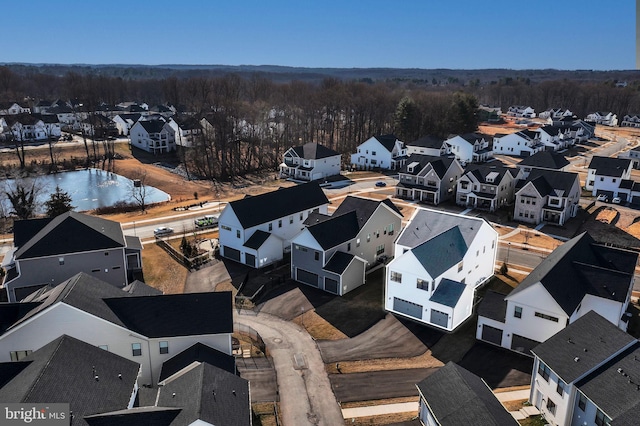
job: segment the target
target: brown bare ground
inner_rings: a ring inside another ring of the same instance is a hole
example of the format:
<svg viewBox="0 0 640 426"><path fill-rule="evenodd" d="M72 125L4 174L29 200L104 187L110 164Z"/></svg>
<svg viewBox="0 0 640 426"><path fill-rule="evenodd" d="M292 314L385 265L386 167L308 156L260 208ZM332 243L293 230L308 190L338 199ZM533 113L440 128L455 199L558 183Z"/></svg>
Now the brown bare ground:
<svg viewBox="0 0 640 426"><path fill-rule="evenodd" d="M520 232L504 240L506 241L515 243L526 244L535 247L544 248L552 250L558 247L561 243L561 242L542 233L531 230L525 227L520 227Z"/></svg>
<svg viewBox="0 0 640 426"><path fill-rule="evenodd" d="M355 361L343 361L339 362L340 370L343 373L356 373L376 371L421 368L427 368L440 367L445 364L433 357L431 351L427 350L424 354L415 357L405 358L397 358L375 359ZM325 364L326 369L329 374L334 374L338 373L335 363Z"/></svg>
<svg viewBox="0 0 640 426"><path fill-rule="evenodd" d="M388 404L395 404L411 402L415 402L419 401L419 397L417 396L404 397L392 398L380 400L355 401L351 402L341 402L341 408L354 408L374 406Z"/></svg>
<svg viewBox="0 0 640 426"><path fill-rule="evenodd" d="M509 411L517 411L524 407L524 406L527 401L527 399L523 399L523 400L510 401L504 402L502 403L505 408Z"/></svg>
<svg viewBox="0 0 640 426"><path fill-rule="evenodd" d="M347 336L324 319L321 316L317 315L315 311L308 311L303 314L293 319L293 322L305 328L309 334L317 340L338 340L347 338Z"/></svg>
<svg viewBox="0 0 640 426"><path fill-rule="evenodd" d="M417 417L418 412L416 411L414 412L389 414L376 416L372 416L360 417L352 419L345 419L345 426L349 426L350 425L354 426L375 425L386 425L410 421Z"/></svg>
<svg viewBox="0 0 640 426"><path fill-rule="evenodd" d="M607 207L598 212L596 219L597 220L603 223L610 224L616 219L619 215L618 211L610 207Z"/></svg>
<svg viewBox="0 0 640 426"><path fill-rule="evenodd" d="M186 268L176 262L162 249L156 243L145 245L142 253L143 271L145 283L162 291L166 294L179 294L184 292L184 288L188 272Z"/></svg>

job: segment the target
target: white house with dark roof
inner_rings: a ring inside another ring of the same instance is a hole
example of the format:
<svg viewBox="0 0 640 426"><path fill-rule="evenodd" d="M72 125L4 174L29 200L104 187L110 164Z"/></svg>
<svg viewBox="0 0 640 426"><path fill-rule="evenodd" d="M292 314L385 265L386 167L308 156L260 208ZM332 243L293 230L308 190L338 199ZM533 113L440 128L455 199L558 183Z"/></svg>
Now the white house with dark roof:
<svg viewBox="0 0 640 426"><path fill-rule="evenodd" d="M114 116L113 121L115 124L118 134L125 136L129 135L130 130L136 122L138 122L142 116L138 113L122 113Z"/></svg>
<svg viewBox="0 0 640 426"><path fill-rule="evenodd" d="M154 154L170 152L176 150L175 139L175 134L173 128L163 120L152 120L138 121L130 128L130 137L131 145Z"/></svg>
<svg viewBox="0 0 640 426"><path fill-rule="evenodd" d="M433 135L427 135L417 140L407 144L407 155L417 154L433 156L440 156L446 153L446 148L443 147L444 139L438 137Z"/></svg>
<svg viewBox="0 0 640 426"><path fill-rule="evenodd" d="M517 164L517 167L522 170L522 178L527 179L531 171L535 169L541 170L560 171L566 171L570 163L562 154L549 151L541 151L531 156L526 157Z"/></svg>
<svg viewBox="0 0 640 426"><path fill-rule="evenodd" d="M610 201L614 197L618 196L618 189L622 180L627 180L631 179L632 161L627 158L613 158L609 157L593 156L588 167L588 172L585 185L585 189L592 191L592 195L595 196L602 194L607 195Z"/></svg>
<svg viewBox="0 0 640 426"><path fill-rule="evenodd" d="M425 209L416 209L410 223L403 229L395 243L395 258L385 266L385 310L420 323L448 331L452 331L472 315L475 290L493 276L497 250L497 233L485 219Z"/></svg>
<svg viewBox="0 0 640 426"><path fill-rule="evenodd" d="M231 356L232 308L231 292L198 293L167 295L135 296L91 276L81 273L52 288L42 290L30 297L26 305L11 303L0 306L3 319L0 338L0 362L18 361L60 336L66 334L140 364L142 384L157 384L163 362L199 342Z"/></svg>
<svg viewBox="0 0 640 426"><path fill-rule="evenodd" d="M576 216L578 211L581 192L579 177L578 173L573 173L540 169L533 169L526 179L520 180L516 185L515 204L513 218L517 221L536 225L543 222L562 226L569 219Z"/></svg>
<svg viewBox="0 0 640 426"><path fill-rule="evenodd" d="M290 148L285 152L283 162L279 167L281 178L287 178L304 181L320 180L332 176L340 174L341 164L341 154L331 149L317 143L310 142L304 145Z"/></svg>
<svg viewBox="0 0 640 426"><path fill-rule="evenodd" d="M524 105L515 105L509 107L507 111L507 116L521 118L535 118L536 116L534 108Z"/></svg>
<svg viewBox="0 0 640 426"><path fill-rule="evenodd" d="M538 117L542 119L549 119L553 120L560 119L564 117L572 117L575 115L569 109L557 108L550 108L538 114Z"/></svg>
<svg viewBox="0 0 640 426"><path fill-rule="evenodd" d="M398 140L396 136L392 134L374 136L357 146L357 152L351 155L351 166L358 169L371 169L375 168L396 170L400 168L405 164L407 157L407 149L403 141Z"/></svg>
<svg viewBox="0 0 640 426"><path fill-rule="evenodd" d="M412 154L407 161L407 163L399 172L399 182L396 186L396 196L401 198L415 200L436 205L444 201L451 199L455 197L455 191L458 180L464 173L464 169L455 158L430 156L419 154Z"/></svg>
<svg viewBox="0 0 640 426"><path fill-rule="evenodd" d="M574 426L634 425L638 423L638 411L640 407L640 382L639 378L640 344L636 339L621 330L594 311L590 311L532 350L534 358L529 401L539 409L548 424Z"/></svg>
<svg viewBox="0 0 640 426"><path fill-rule="evenodd" d="M545 150L545 146L540 139L540 133L538 132L526 129L513 133L505 135L501 134L497 134L494 136L493 147L493 153L525 157L533 155L538 152Z"/></svg>
<svg viewBox="0 0 640 426"><path fill-rule="evenodd" d="M7 292L9 302L18 301L39 288L48 285L55 285L80 272L88 273L119 288L123 287L133 280L134 274L142 269L141 251L143 246L137 236L125 236L120 223L76 212L67 212L53 219L33 219L14 222L14 248L6 254L2 263L5 273L3 285Z"/></svg>
<svg viewBox="0 0 640 426"><path fill-rule="evenodd" d="M306 228L291 241L291 277L298 281L341 296L365 283L366 270L377 263L379 256L390 257L393 253L393 243L402 223L402 215L394 204L389 200L378 201L347 196L332 216L313 213L305 222Z"/></svg>
<svg viewBox="0 0 640 426"><path fill-rule="evenodd" d="M467 167L464 174L458 181L456 195L456 204L469 208L474 208L483 210L494 211L503 206L513 203L515 195L515 185L517 180L521 178L521 173L520 169L501 166L477 165L474 164Z"/></svg>
<svg viewBox="0 0 640 426"><path fill-rule="evenodd" d="M282 259L284 251L290 251L292 239L304 229L304 222L311 213L327 214L329 201L317 182L310 182L255 196L248 196L243 199L231 202L225 207L219 218L219 239L221 256L257 268L266 266Z"/></svg>
<svg viewBox="0 0 640 426"><path fill-rule="evenodd" d="M174 137L176 145L177 146L189 148L194 146L194 145L203 134L203 128L201 122L197 118L190 116L182 117L174 116L169 119L168 123L172 128L174 132Z"/></svg>
<svg viewBox="0 0 640 426"><path fill-rule="evenodd" d="M561 245L550 254L514 289L507 295L492 293L481 302L478 309L478 326L475 338L516 351L528 354L533 347L546 340L591 310L595 311L621 330L626 330L628 318L625 314L633 287L635 267L638 259L638 253L599 244L585 232Z"/></svg>
<svg viewBox="0 0 640 426"><path fill-rule="evenodd" d="M437 371L416 384L420 397L418 417L422 425L429 426L448 426L471 425L496 426L518 426L517 422L496 397L486 383L481 378L456 364L450 361Z"/></svg>
<svg viewBox="0 0 640 426"><path fill-rule="evenodd" d="M577 136L581 135L583 131L581 127L570 125L561 126L555 125L547 125L538 129L540 136L540 141L546 146L545 150L556 151L560 151L566 149L574 144Z"/></svg>
<svg viewBox="0 0 640 426"><path fill-rule="evenodd" d="M462 164L484 162L488 160L492 157L492 151L489 145L489 136L476 133L468 133L461 135L453 135L444 141L443 145L443 149L448 154L452 155Z"/></svg>
<svg viewBox="0 0 640 426"><path fill-rule="evenodd" d="M0 103L0 115L9 115L28 114L32 113L30 107L24 107L16 102L10 102L4 102Z"/></svg>
<svg viewBox="0 0 640 426"><path fill-rule="evenodd" d="M595 122L596 124L608 126L617 126L618 122L617 115L610 111L599 111L588 114L585 118L586 121Z"/></svg>
<svg viewBox="0 0 640 426"><path fill-rule="evenodd" d="M621 127L640 127L640 114L628 114L623 117L623 119L621 123Z"/></svg>

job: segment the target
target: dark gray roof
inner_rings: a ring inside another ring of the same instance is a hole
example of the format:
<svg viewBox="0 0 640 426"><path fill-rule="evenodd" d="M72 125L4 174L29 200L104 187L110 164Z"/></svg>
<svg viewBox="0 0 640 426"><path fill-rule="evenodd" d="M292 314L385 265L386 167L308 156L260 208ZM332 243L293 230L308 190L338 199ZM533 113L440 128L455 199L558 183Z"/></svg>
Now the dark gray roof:
<svg viewBox="0 0 640 426"><path fill-rule="evenodd" d="M72 211L63 214L55 218L43 227L30 239L20 247L15 254L16 259L28 258L106 249L125 247L126 243L120 223Z"/></svg>
<svg viewBox="0 0 640 426"><path fill-rule="evenodd" d="M122 290L134 296L145 296L160 295L164 293L160 290L155 288L148 285L143 282L138 280L135 280L126 286L122 288Z"/></svg>
<svg viewBox="0 0 640 426"><path fill-rule="evenodd" d="M124 238L125 238L125 242L127 249L140 250L144 249L143 248L140 238L136 236L129 235L125 235Z"/></svg>
<svg viewBox="0 0 640 426"><path fill-rule="evenodd" d="M462 261L468 248L458 226L454 226L418 246L411 249L414 255L432 277L437 277L455 265Z"/></svg>
<svg viewBox="0 0 640 426"><path fill-rule="evenodd" d="M343 252L336 251L331 258L323 268L324 270L335 273L341 275L352 261L355 256L351 254Z"/></svg>
<svg viewBox="0 0 640 426"><path fill-rule="evenodd" d="M74 415L72 425L87 425L83 416L102 412L118 410L126 408L132 395L140 367L137 363L128 360L110 352L68 336L64 334L26 357L23 361L30 364L0 389L0 401L30 403L68 402Z"/></svg>
<svg viewBox="0 0 640 426"><path fill-rule="evenodd" d="M507 297L510 297L540 282L563 310L569 315L573 313L586 294L590 294L619 302L623 302L629 289L638 257L638 253L601 245L597 243L588 233L585 232L558 247L537 266Z"/></svg>
<svg viewBox="0 0 640 426"><path fill-rule="evenodd" d="M21 247L26 243L48 224L54 219L50 218L35 218L37 219L17 220L14 221L13 233L14 247Z"/></svg>
<svg viewBox="0 0 640 426"><path fill-rule="evenodd" d="M313 209L328 203L327 198L317 182L311 182L258 195L231 202L229 205L233 210L244 229L249 228L297 213L304 211Z"/></svg>
<svg viewBox="0 0 640 426"><path fill-rule="evenodd" d="M360 229L357 212L352 210L348 212L337 216L334 214L331 219L312 225L307 228L312 235L324 250L326 250L348 241L356 237Z"/></svg>
<svg viewBox="0 0 640 426"><path fill-rule="evenodd" d="M28 302L22 303L0 303L0 335L2 334L10 327L25 316L31 311L39 306L40 302Z"/></svg>
<svg viewBox="0 0 640 426"><path fill-rule="evenodd" d="M579 188L579 177L577 173L574 173L558 171L534 169L526 180L534 185L541 196L551 195L554 196L568 196L571 190L576 184ZM557 195L556 191L561 191Z"/></svg>
<svg viewBox="0 0 640 426"><path fill-rule="evenodd" d="M424 147L425 148L439 149L442 147L444 140L441 138L432 135L428 135L419 139L407 144L410 146Z"/></svg>
<svg viewBox="0 0 640 426"><path fill-rule="evenodd" d="M244 244L245 247L256 250L260 248L264 242L268 239L271 234L268 232L260 230L256 230L248 240Z"/></svg>
<svg viewBox="0 0 640 426"><path fill-rule="evenodd" d="M420 154L412 154L407 160L405 165L399 173L416 175L422 171L429 163L439 178L443 178L445 174L449 169L456 158L424 155ZM409 165L414 163L418 163L418 166L414 166L413 172L408 172Z"/></svg>
<svg viewBox="0 0 640 426"><path fill-rule="evenodd" d="M235 357L219 351L202 343L198 342L164 362L159 377L159 381L163 381L194 362L205 362L236 375L236 368Z"/></svg>
<svg viewBox="0 0 640 426"><path fill-rule="evenodd" d="M196 293L117 298L105 299L105 303L124 324L127 329L151 338L177 336L189 336L207 334L232 333L233 329L232 318L232 300L230 292L211 292L207 293Z"/></svg>
<svg viewBox="0 0 640 426"><path fill-rule="evenodd" d="M347 196L333 214L333 216L339 216L351 211L355 211L357 216L359 229L363 227L380 205L380 204L384 204L391 208L392 210L402 216L399 210L391 200L387 199L380 201L374 200L351 196Z"/></svg>
<svg viewBox="0 0 640 426"><path fill-rule="evenodd" d="M136 407L129 409L118 410L87 416L84 419L89 426L132 426L141 425L170 426L181 411L181 408L158 407L152 406L146 406L142 407ZM155 397L156 389L153 389Z"/></svg>
<svg viewBox="0 0 640 426"><path fill-rule="evenodd" d="M485 294L483 299L478 307L478 316L489 318L500 322L504 322L506 318L506 310L507 304L504 299L507 295L496 292L492 290L488 290Z"/></svg>
<svg viewBox="0 0 640 426"><path fill-rule="evenodd" d="M235 375L206 363L203 363L169 382L160 388L157 404L160 407L179 407L183 409L171 425L190 425L198 419L213 425L238 426L245 426L251 423L251 414L249 388L249 382Z"/></svg>
<svg viewBox="0 0 640 426"><path fill-rule="evenodd" d="M141 125L149 134L156 133L160 133L166 123L162 120L146 120L142 121L138 121Z"/></svg>
<svg viewBox="0 0 640 426"><path fill-rule="evenodd" d="M387 151L392 152L393 149L395 145L396 140L398 140L396 136L393 134L386 134L384 135L374 136Z"/></svg>
<svg viewBox="0 0 640 426"><path fill-rule="evenodd" d="M593 156L588 168L596 170L596 175L615 177L621 177L625 171L629 169L631 163L631 159L616 158L596 156Z"/></svg>
<svg viewBox="0 0 640 426"><path fill-rule="evenodd" d="M452 308L456 306L460 298L466 287L466 285L459 282L444 278L440 282L434 293L429 300L432 302L438 303Z"/></svg>
<svg viewBox="0 0 640 426"><path fill-rule="evenodd" d="M417 386L437 420L438 424L442 426L479 425L487 426L491 425L502 426L510 425L517 426L518 423L498 400L481 378L452 362L448 362L444 367L417 384Z"/></svg>
<svg viewBox="0 0 640 426"><path fill-rule="evenodd" d="M571 324L531 350L531 351L567 383L572 383L636 341L633 337L629 335L595 312L591 310Z"/></svg>
<svg viewBox="0 0 640 426"><path fill-rule="evenodd" d="M473 174L478 181L478 182L491 185L499 185L503 178L506 173L511 172L511 176L515 176L514 171L517 175L517 169L509 168L502 166L490 165L468 164L466 168L466 173ZM496 173L493 177L493 181L488 183L487 178L491 173Z"/></svg>
<svg viewBox="0 0 640 426"><path fill-rule="evenodd" d="M303 223L303 225L308 226L325 221L331 219L331 217L333 216L320 213L313 212L308 215L308 216Z"/></svg>
<svg viewBox="0 0 640 426"><path fill-rule="evenodd" d="M527 157L518 163L518 166L527 166L539 168L559 170L571 163L563 156L563 155L544 150L545 151L540 151L531 156Z"/></svg>
<svg viewBox="0 0 640 426"><path fill-rule="evenodd" d="M473 144L477 141L484 139L486 141L491 141L492 137L491 136L475 132L473 133L468 133L460 135L459 136L463 139L472 144Z"/></svg>
<svg viewBox="0 0 640 426"><path fill-rule="evenodd" d="M295 151L298 157L305 159L320 159L340 155L338 152L317 143L311 142L301 146L292 147L291 149Z"/></svg>
<svg viewBox="0 0 640 426"><path fill-rule="evenodd" d="M458 227L463 236L468 247L472 242L483 223L486 223L483 219L479 218L460 215L439 211L420 208L415 214L411 221L402 232L396 243L405 247L413 248L454 227Z"/></svg>

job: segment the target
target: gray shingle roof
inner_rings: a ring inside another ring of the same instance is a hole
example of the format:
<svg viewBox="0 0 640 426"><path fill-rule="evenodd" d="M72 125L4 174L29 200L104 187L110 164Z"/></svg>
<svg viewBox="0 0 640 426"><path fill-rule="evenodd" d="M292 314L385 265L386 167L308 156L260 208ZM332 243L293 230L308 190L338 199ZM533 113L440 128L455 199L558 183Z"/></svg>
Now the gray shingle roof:
<svg viewBox="0 0 640 426"><path fill-rule="evenodd" d="M513 177L519 172L515 169L502 166L489 165L469 164L466 168L466 172L474 175L478 182L493 185L499 185L503 178L505 174L510 172ZM487 179L488 176L493 173L497 173L493 178L493 182L488 182Z"/></svg>
<svg viewBox="0 0 640 426"><path fill-rule="evenodd" d="M387 151L392 152L396 142L397 138L394 134L384 134L386 135L382 135L374 136Z"/></svg>
<svg viewBox="0 0 640 426"><path fill-rule="evenodd" d="M336 251L331 258L323 268L324 270L335 273L341 275L352 261L355 256L351 254L338 251Z"/></svg>
<svg viewBox="0 0 640 426"><path fill-rule="evenodd" d="M506 318L506 310L507 304L504 299L507 295L490 290L488 290L478 307L478 316L482 316L488 318L493 319L500 322L504 322Z"/></svg>
<svg viewBox="0 0 640 426"><path fill-rule="evenodd" d="M569 315L573 313L586 294L590 294L619 302L624 301L632 279L638 257L637 253L598 244L588 233L584 233L566 242L557 248L538 265L507 297L514 295L540 282L563 310Z"/></svg>
<svg viewBox="0 0 640 426"><path fill-rule="evenodd" d="M396 243L400 245L412 248L417 246L427 241L441 233L454 227L458 227L464 238L467 245L470 245L483 223L486 223L483 219L479 218L453 214L445 212L421 208L416 213L411 221L402 232Z"/></svg>
<svg viewBox="0 0 640 426"><path fill-rule="evenodd" d="M292 147L292 148L300 158L307 159L320 159L340 155L338 152L317 143L311 142L301 146Z"/></svg>
<svg viewBox="0 0 640 426"><path fill-rule="evenodd" d="M268 239L271 234L268 232L260 230L256 230L249 239L245 242L243 246L256 250L260 248L264 242Z"/></svg>
<svg viewBox="0 0 640 426"><path fill-rule="evenodd" d="M468 247L458 226L454 226L418 246L411 249L412 252L428 273L434 278L439 276L446 271L463 260L464 256L467 251Z"/></svg>
<svg viewBox="0 0 640 426"><path fill-rule="evenodd" d="M143 407L136 407L129 409L118 410L87 416L84 418L89 426L130 426L143 425L166 426L171 425L181 411L180 408L157 407L151 406L145 406Z"/></svg>
<svg viewBox="0 0 640 426"><path fill-rule="evenodd" d="M545 151L540 151L531 156L527 157L518 163L519 166L528 166L532 167L550 169L559 170L571 163L563 156L563 155L544 150Z"/></svg>
<svg viewBox="0 0 640 426"><path fill-rule="evenodd" d="M326 250L348 241L356 237L360 229L359 221L356 211L352 211L336 216L335 212L331 219L312 225L307 228L312 235L324 250Z"/></svg>
<svg viewBox="0 0 640 426"><path fill-rule="evenodd" d="M313 209L328 203L327 198L317 182L311 182L287 188L283 188L275 191L234 201L229 204L235 213L244 229L249 228L297 213L304 211Z"/></svg>
<svg viewBox="0 0 640 426"><path fill-rule="evenodd" d="M568 196L571 190L577 183L579 188L579 177L577 173L564 172L558 171L533 169L526 181L531 182L536 188L541 196L551 195L555 197L555 190L561 191L562 196Z"/></svg>
<svg viewBox="0 0 640 426"><path fill-rule="evenodd" d="M430 409L441 426L478 425L488 426L493 425L497 426L518 425L517 421L513 418L495 396L481 378L452 362L449 362L443 367L416 385L424 397Z"/></svg>
<svg viewBox="0 0 640 426"><path fill-rule="evenodd" d="M159 381L163 381L194 362L205 362L209 364L222 369L232 374L236 374L236 368L235 357L221 352L202 343L198 342L164 362L163 363L159 378Z"/></svg>
<svg viewBox="0 0 640 426"><path fill-rule="evenodd" d="M407 160L405 165L399 173L416 175L422 171L430 163L437 176L442 178L455 160L454 158L433 156L418 154L412 154ZM414 163L418 163L418 165L414 167L413 172L408 172L409 165Z"/></svg>
<svg viewBox="0 0 640 426"><path fill-rule="evenodd" d="M621 177L626 170L628 170L631 163L631 159L616 158L593 156L588 168L596 170L596 175L615 177Z"/></svg>
<svg viewBox="0 0 640 426"><path fill-rule="evenodd" d="M122 288L122 291L126 292L134 296L145 296L160 295L164 293L160 290L150 286L139 280L135 280L126 286Z"/></svg>
<svg viewBox="0 0 640 426"><path fill-rule="evenodd" d="M387 199L380 201L351 196L347 196L333 214L336 217L348 212L355 211L358 219L358 225L360 229L362 228L381 204L385 204L395 212L402 216L399 210L391 200Z"/></svg>
<svg viewBox="0 0 640 426"><path fill-rule="evenodd" d="M590 311L571 324L534 348L532 352L541 359L544 363L567 383L573 382L600 365L609 358L635 342L634 338L618 328L609 321L593 311Z"/></svg>
<svg viewBox="0 0 640 426"><path fill-rule="evenodd" d="M72 425L87 425L83 418L86 415L126 408L133 392L140 365L112 353L68 336L63 335L26 357L23 361L30 363L22 371L0 389L0 400L4 402L68 402L73 415Z"/></svg>
<svg viewBox="0 0 640 426"><path fill-rule="evenodd" d="M441 280L435 291L429 300L432 302L438 303L445 306L452 307L452 308L456 306L460 298L466 287L466 285L459 282L444 278Z"/></svg>
<svg viewBox="0 0 640 426"><path fill-rule="evenodd" d="M442 147L444 140L441 138L432 135L428 135L419 139L407 144L410 146L424 147L425 148L439 149Z"/></svg>
<svg viewBox="0 0 640 426"><path fill-rule="evenodd" d="M139 121L139 122L144 129L150 134L156 133L160 133L166 123L162 120L146 120L144 121Z"/></svg>

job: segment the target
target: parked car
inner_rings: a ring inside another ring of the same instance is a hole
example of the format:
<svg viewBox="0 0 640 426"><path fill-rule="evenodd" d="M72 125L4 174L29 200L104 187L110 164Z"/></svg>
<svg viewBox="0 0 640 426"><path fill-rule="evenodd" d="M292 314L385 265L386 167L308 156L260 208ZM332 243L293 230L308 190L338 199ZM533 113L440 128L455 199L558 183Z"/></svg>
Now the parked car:
<svg viewBox="0 0 640 426"><path fill-rule="evenodd" d="M620 197L615 197L612 199L612 203L615 204L621 204L621 200L622 201Z"/></svg>
<svg viewBox="0 0 640 426"><path fill-rule="evenodd" d="M217 225L218 223L218 216L216 215L206 215L206 216L198 218L197 217L194 221L196 227L212 227Z"/></svg>
<svg viewBox="0 0 640 426"><path fill-rule="evenodd" d="M387 183L383 181L379 181L377 182L376 182L375 186L378 187L386 187Z"/></svg>
<svg viewBox="0 0 640 426"><path fill-rule="evenodd" d="M173 233L173 228L162 226L164 227L161 227L154 229L154 235L157 237L165 236Z"/></svg>
<svg viewBox="0 0 640 426"><path fill-rule="evenodd" d="M608 202L608 196L604 194L599 194L596 199L597 201Z"/></svg>

